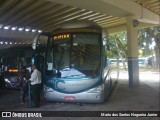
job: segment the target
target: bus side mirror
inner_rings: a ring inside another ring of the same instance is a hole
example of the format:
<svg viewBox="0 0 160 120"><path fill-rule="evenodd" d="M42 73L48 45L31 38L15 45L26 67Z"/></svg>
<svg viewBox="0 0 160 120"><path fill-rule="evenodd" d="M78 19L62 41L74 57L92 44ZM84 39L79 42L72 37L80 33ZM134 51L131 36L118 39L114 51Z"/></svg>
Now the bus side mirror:
<svg viewBox="0 0 160 120"><path fill-rule="evenodd" d="M38 34L38 36L37 34L33 40L32 47L34 50L35 50L37 46L38 41L40 34Z"/></svg>
<svg viewBox="0 0 160 120"><path fill-rule="evenodd" d="M49 35L50 36L50 33L47 32L42 32L43 33L37 34L33 40L32 47L35 51L36 48L38 43L39 42L44 39L44 40L47 40ZM47 39L43 37L47 37ZM41 36L42 36L42 37ZM40 38L41 37L41 38Z"/></svg>

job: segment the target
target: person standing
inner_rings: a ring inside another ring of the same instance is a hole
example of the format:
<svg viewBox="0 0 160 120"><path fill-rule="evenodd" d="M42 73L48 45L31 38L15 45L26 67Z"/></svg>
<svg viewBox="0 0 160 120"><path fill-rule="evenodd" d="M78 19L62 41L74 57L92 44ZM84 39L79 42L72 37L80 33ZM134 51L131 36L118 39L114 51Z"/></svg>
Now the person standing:
<svg viewBox="0 0 160 120"><path fill-rule="evenodd" d="M36 65L32 65L32 71L33 71L31 75L31 78L29 80L31 83L32 97L32 107L39 107L40 106L40 102L41 90L41 80L42 82L41 72L37 69Z"/></svg>
<svg viewBox="0 0 160 120"><path fill-rule="evenodd" d="M27 98L28 90L27 92L28 87L26 79L27 80L29 80L30 76L30 74L28 70L27 70L25 66L23 66L21 72L20 71L19 76L21 80L21 86L20 84L21 88L21 94L20 98L21 100L21 104L24 104L26 102Z"/></svg>

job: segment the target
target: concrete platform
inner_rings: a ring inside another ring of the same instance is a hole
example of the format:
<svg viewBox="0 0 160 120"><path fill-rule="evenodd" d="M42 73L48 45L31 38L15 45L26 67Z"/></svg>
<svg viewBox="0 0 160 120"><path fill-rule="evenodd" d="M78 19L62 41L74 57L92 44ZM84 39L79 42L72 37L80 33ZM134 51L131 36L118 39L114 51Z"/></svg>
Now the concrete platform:
<svg viewBox="0 0 160 120"><path fill-rule="evenodd" d="M20 104L19 95L19 91L7 90L0 90L0 111L36 111L53 111L51 112L58 111L134 111L160 111L160 83L159 74L158 72L152 73L154 72L141 72L140 77L140 87L138 88L129 88L128 81L127 72L121 72L120 77L121 78L119 81L118 85L114 91L112 95L108 100L101 104L89 104L69 103L59 103L43 101L43 99L41 104L42 104L40 108L26 108L26 105L22 105ZM134 117L118 117L120 118L114 117L92 117L94 118L86 117L53 117L55 118L53 119L62 120L68 120L72 119L75 120L79 119L86 120L92 119L93 120L102 119L107 120L105 119L113 120L111 119L117 120L121 119L125 120L132 119L153 120L159 120L160 118L156 117L138 117L140 118ZM48 120L52 119L54 118L49 117L45 117L47 118L40 118ZM9 119L16 120L21 118L7 118ZM36 118L31 118L34 119Z"/></svg>

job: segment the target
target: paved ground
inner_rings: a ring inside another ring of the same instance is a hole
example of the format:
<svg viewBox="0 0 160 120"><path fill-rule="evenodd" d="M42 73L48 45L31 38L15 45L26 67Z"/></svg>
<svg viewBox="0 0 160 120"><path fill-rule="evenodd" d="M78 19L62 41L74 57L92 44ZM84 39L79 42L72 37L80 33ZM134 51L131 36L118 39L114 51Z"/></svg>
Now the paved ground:
<svg viewBox="0 0 160 120"><path fill-rule="evenodd" d="M42 102L42 106L39 108L26 108L26 105L21 105L19 101L19 91L8 90L8 91L4 90L0 90L0 111L5 111L3 110L12 111L10 110L16 111L14 110L21 111L50 111L51 115L53 113L54 115L54 111L106 111L132 111L160 111L160 77L159 72L143 71L140 75L140 87L138 88L129 88L128 85L128 79L127 72L123 71L122 73L121 71L119 83L112 95L107 101L101 104L89 104L69 103L62 103L48 102L43 100ZM69 119L78 120L90 120L90 119L95 120L102 119L107 120L105 119L114 120L126 120L131 119L135 120L139 119L146 120L159 120L160 118L156 117L143 117L139 118L135 117L118 117L120 118L114 117L63 117L58 117L50 118L52 117L48 117L46 118L42 118L40 119L53 120L71 120ZM16 120L20 120L23 118L9 118L7 119ZM0 119L4 120L6 118L0 118ZM34 120L36 118L30 118L31 120L33 119Z"/></svg>

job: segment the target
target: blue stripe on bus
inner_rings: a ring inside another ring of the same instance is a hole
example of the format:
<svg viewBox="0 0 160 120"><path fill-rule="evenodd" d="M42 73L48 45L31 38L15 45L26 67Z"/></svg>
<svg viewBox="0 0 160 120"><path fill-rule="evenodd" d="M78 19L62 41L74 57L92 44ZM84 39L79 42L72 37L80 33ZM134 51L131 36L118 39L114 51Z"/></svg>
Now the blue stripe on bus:
<svg viewBox="0 0 160 120"><path fill-rule="evenodd" d="M49 87L58 92L69 94L73 94L83 92L90 89L95 87L101 84L101 80L97 80L97 82L91 86L86 88L85 89L74 92L67 92L60 89L56 89L55 86L56 85L52 85L54 84L58 84L59 83L54 83L56 82L54 81L58 79L59 81L58 82L66 83L64 82L67 81L72 81L76 79L76 81L79 80L77 81L88 80L92 80L93 82L94 79L90 77L86 78L87 77L73 78L60 78L50 77L48 78L47 76L45 83L46 86ZM53 81L53 83L52 84L50 83L47 81ZM101 77L97 78L97 79L101 79L99 78Z"/></svg>

